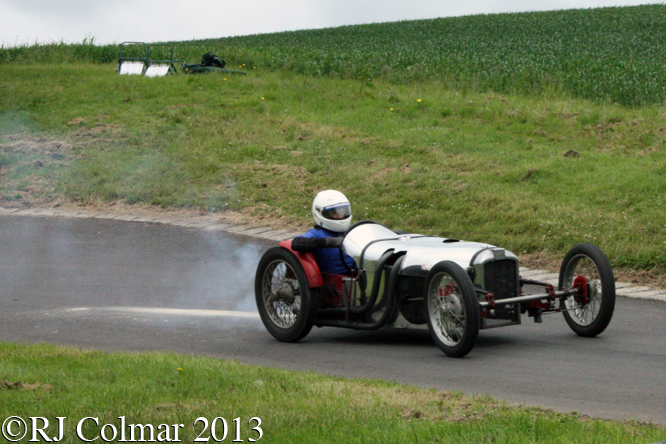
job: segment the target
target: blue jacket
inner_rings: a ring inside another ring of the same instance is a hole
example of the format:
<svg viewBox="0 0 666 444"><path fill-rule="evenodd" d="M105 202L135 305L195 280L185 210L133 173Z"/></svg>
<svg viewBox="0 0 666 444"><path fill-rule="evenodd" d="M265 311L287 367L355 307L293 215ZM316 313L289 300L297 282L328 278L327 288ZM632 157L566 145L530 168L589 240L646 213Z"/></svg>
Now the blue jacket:
<svg viewBox="0 0 666 444"><path fill-rule="evenodd" d="M344 265L340 257L340 250L337 248L322 248L312 251L312 253L319 267L321 272L337 274L348 274L348 269ZM298 237L312 237L316 238L337 237L341 236L341 233L332 232L321 227L316 227L309 230L304 234ZM350 268L354 268L354 260L348 255L343 253L345 261Z"/></svg>

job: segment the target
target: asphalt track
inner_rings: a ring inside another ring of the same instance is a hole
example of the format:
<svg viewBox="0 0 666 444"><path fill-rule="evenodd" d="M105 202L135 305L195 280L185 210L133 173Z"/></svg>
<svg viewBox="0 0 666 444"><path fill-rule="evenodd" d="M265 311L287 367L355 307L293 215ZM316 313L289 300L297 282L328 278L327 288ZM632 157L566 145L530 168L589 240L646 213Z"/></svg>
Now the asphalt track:
<svg viewBox="0 0 666 444"><path fill-rule="evenodd" d="M109 350L161 350L234 359L251 364L357 378L377 378L449 391L488 394L512 402L613 419L631 419L666 424L666 302L619 297L611 326L597 339L580 338L571 332L560 315L545 316L541 325L524 318L524 325L482 331L473 351L463 359L448 358L434 346L426 330L414 329L383 329L372 333L328 328L316 329L299 344L278 343L266 332L256 314L252 288L255 268L261 254L275 242L217 232L157 224L108 220L0 216L0 340L30 343L41 342Z"/></svg>

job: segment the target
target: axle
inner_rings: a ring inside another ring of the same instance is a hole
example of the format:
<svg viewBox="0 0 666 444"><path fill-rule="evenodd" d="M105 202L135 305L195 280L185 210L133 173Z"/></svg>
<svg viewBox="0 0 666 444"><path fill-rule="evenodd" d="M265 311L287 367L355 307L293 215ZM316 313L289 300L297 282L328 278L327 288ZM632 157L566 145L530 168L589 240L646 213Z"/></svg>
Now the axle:
<svg viewBox="0 0 666 444"><path fill-rule="evenodd" d="M565 298L580 294L580 290L576 288L568 290L558 291L554 291L550 286L549 292L541 294L535 294L497 300L487 295L488 300L479 302L479 306L482 308L491 308L495 306L536 301L544 299L550 299Z"/></svg>

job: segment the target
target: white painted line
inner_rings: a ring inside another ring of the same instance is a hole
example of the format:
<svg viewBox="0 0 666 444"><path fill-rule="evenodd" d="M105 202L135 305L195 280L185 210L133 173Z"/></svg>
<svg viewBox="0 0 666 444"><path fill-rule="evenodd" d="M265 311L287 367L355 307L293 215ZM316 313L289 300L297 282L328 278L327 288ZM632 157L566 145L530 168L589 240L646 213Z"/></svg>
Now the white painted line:
<svg viewBox="0 0 666 444"><path fill-rule="evenodd" d="M123 215L117 217L116 220L123 221L132 221L136 220L139 216L133 215Z"/></svg>
<svg viewBox="0 0 666 444"><path fill-rule="evenodd" d="M204 230L211 231L224 231L228 228L232 226L232 225L225 223L215 223L215 224L205 227L204 226Z"/></svg>
<svg viewBox="0 0 666 444"><path fill-rule="evenodd" d="M237 225L227 229L226 231L232 233L240 233L247 230L250 230L252 227L245 225Z"/></svg>
<svg viewBox="0 0 666 444"><path fill-rule="evenodd" d="M201 222L197 222L187 225L187 227L192 228L196 228L205 229L205 228L216 224L212 221L203 221Z"/></svg>
<svg viewBox="0 0 666 444"><path fill-rule="evenodd" d="M93 218L98 215L102 214L103 213L88 212L84 212L86 211L75 214L73 217L76 218Z"/></svg>
<svg viewBox="0 0 666 444"><path fill-rule="evenodd" d="M54 209L37 209L30 215L36 216L40 216L44 217L51 216L55 216L56 214L56 210Z"/></svg>
<svg viewBox="0 0 666 444"><path fill-rule="evenodd" d="M117 215L108 213L101 213L93 216L94 219L110 219L112 220L117 218Z"/></svg>
<svg viewBox="0 0 666 444"><path fill-rule="evenodd" d="M245 231L243 234L247 236L255 236L258 234L267 232L272 230L272 228L268 227L257 227L250 230Z"/></svg>
<svg viewBox="0 0 666 444"><path fill-rule="evenodd" d="M188 309L163 308L145 307L120 306L112 307L79 307L63 310L73 312L92 311L97 310L123 312L143 314L163 315L186 316L211 317L230 317L253 318L259 318L259 314L254 312L247 312L220 310Z"/></svg>
<svg viewBox="0 0 666 444"><path fill-rule="evenodd" d="M154 223L158 223L156 221L160 218L156 216L141 216L131 221L134 222Z"/></svg>
<svg viewBox="0 0 666 444"><path fill-rule="evenodd" d="M291 230L283 229L279 229L281 230L276 230L260 233L255 235L255 237L271 240L278 240L276 239L282 240L281 236L291 232L289 231Z"/></svg>
<svg viewBox="0 0 666 444"><path fill-rule="evenodd" d="M34 210L28 209L20 209L20 210L13 212L12 215L19 216L29 216L33 214Z"/></svg>
<svg viewBox="0 0 666 444"><path fill-rule="evenodd" d="M166 217L168 218L163 218L155 219L155 222L163 224L174 224L185 221L187 219L180 217L170 218Z"/></svg>
<svg viewBox="0 0 666 444"><path fill-rule="evenodd" d="M169 225L177 226L181 227L185 227L189 226L194 223L193 221L186 218L183 218L169 223ZM159 221L159 220L160 219L156 220Z"/></svg>
<svg viewBox="0 0 666 444"><path fill-rule="evenodd" d="M57 211L55 215L55 216L59 217L70 218L76 217L75 216L80 213L76 211Z"/></svg>
<svg viewBox="0 0 666 444"><path fill-rule="evenodd" d="M616 290L622 288L632 287L634 284L623 282L616 282L615 285Z"/></svg>
<svg viewBox="0 0 666 444"><path fill-rule="evenodd" d="M625 288L618 290L616 288L616 293L622 295L632 294L642 292L649 291L653 290L649 287L627 287L629 288Z"/></svg>
<svg viewBox="0 0 666 444"><path fill-rule="evenodd" d="M666 302L666 292L659 290L661 291L651 291L641 292L629 294L618 294L618 296L628 297L635 299L644 299L651 300L662 301Z"/></svg>
<svg viewBox="0 0 666 444"><path fill-rule="evenodd" d="M299 236L303 234L303 232L292 232L288 233L284 233L286 234L279 236L283 239L282 240L292 239Z"/></svg>

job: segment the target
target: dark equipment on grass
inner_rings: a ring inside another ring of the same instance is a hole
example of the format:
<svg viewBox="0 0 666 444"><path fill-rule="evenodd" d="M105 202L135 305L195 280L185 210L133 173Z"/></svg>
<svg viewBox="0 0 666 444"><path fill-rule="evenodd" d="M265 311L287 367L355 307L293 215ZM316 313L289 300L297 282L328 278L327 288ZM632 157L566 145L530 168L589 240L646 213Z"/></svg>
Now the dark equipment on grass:
<svg viewBox="0 0 666 444"><path fill-rule="evenodd" d="M201 64L184 64L182 70L183 73L190 74L197 74L219 72L219 73L238 74L245 75L245 72L235 70L225 69L226 63L225 61L210 52L202 55Z"/></svg>

